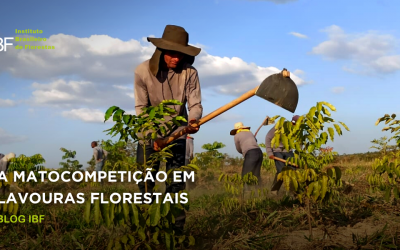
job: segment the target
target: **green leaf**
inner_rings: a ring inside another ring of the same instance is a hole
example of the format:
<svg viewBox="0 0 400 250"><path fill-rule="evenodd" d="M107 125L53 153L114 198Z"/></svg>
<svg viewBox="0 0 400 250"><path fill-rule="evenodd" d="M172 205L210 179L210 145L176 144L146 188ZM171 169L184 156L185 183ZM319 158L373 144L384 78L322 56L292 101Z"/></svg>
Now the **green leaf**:
<svg viewBox="0 0 400 250"><path fill-rule="evenodd" d="M194 246L195 244L195 240L193 236L189 236L188 238L189 240L189 244L190 246Z"/></svg>
<svg viewBox="0 0 400 250"><path fill-rule="evenodd" d="M110 226L111 224L109 214L109 206L110 204L109 203L103 204L104 203L100 204L101 214L104 221L106 225L106 226Z"/></svg>
<svg viewBox="0 0 400 250"><path fill-rule="evenodd" d="M155 108L152 108L149 114L149 119L153 119L155 115L155 110L156 112Z"/></svg>
<svg viewBox="0 0 400 250"><path fill-rule="evenodd" d="M120 122L122 119L122 115L123 115L125 111L121 109L119 109L114 113L113 117L113 121L118 122Z"/></svg>
<svg viewBox="0 0 400 250"><path fill-rule="evenodd" d="M107 110L105 114L105 118L104 122L108 120L115 111L120 109L120 108L116 106L113 106L111 107Z"/></svg>
<svg viewBox="0 0 400 250"><path fill-rule="evenodd" d="M333 111L336 111L336 108L331 104L327 102L323 102L321 103L328 107Z"/></svg>
<svg viewBox="0 0 400 250"><path fill-rule="evenodd" d="M132 116L130 115L123 115L123 120L125 124L129 124L130 121Z"/></svg>
<svg viewBox="0 0 400 250"><path fill-rule="evenodd" d="M161 218L160 207L160 203L152 203L149 209L150 218L150 222L151 226L156 226L160 220Z"/></svg>
<svg viewBox="0 0 400 250"><path fill-rule="evenodd" d="M85 204L85 209L84 216L86 223L89 223L90 221L90 216L91 204L89 200L87 200ZM1 186L1 181L0 183L0 188Z"/></svg>
<svg viewBox="0 0 400 250"><path fill-rule="evenodd" d="M165 243L167 250L170 250L171 248L171 235L167 232L164 233L165 239Z"/></svg>
<svg viewBox="0 0 400 250"><path fill-rule="evenodd" d="M324 123L323 118L323 117L319 112L318 115L318 120L322 125Z"/></svg>
<svg viewBox="0 0 400 250"><path fill-rule="evenodd" d="M274 144L274 147L278 148L280 144L280 133L275 133L275 135L273 139L274 143L273 141Z"/></svg>
<svg viewBox="0 0 400 250"><path fill-rule="evenodd" d="M334 129L330 127L328 128L328 132L330 136L331 141L334 141Z"/></svg>
<svg viewBox="0 0 400 250"><path fill-rule="evenodd" d="M314 117L316 111L316 107L312 107L309 111L308 115L310 118Z"/></svg>
<svg viewBox="0 0 400 250"><path fill-rule="evenodd" d="M348 127L342 122L339 121L340 124L348 131L350 131Z"/></svg>
<svg viewBox="0 0 400 250"><path fill-rule="evenodd" d="M154 243L158 245L159 243L158 239L159 233L159 231L158 231L154 233L152 239Z"/></svg>
<svg viewBox="0 0 400 250"><path fill-rule="evenodd" d="M129 206L127 202L123 203L122 204L122 210L124 218L127 224L128 222L129 224Z"/></svg>
<svg viewBox="0 0 400 250"><path fill-rule="evenodd" d="M132 221L130 222L134 225L139 226L139 212L137 207L136 204L132 203L131 206L133 214L133 216L131 218Z"/></svg>
<svg viewBox="0 0 400 250"><path fill-rule="evenodd" d="M322 104L323 103L319 102L317 104L317 111L320 112L321 112L322 108Z"/></svg>
<svg viewBox="0 0 400 250"><path fill-rule="evenodd" d="M307 192L306 193L309 198L310 196L313 192L313 190L315 183L313 182L309 184L307 188Z"/></svg>
<svg viewBox="0 0 400 250"><path fill-rule="evenodd" d="M164 126L160 126L159 129L160 127L160 131L163 136L167 135L166 134L166 130Z"/></svg>
<svg viewBox="0 0 400 250"><path fill-rule="evenodd" d="M128 242L128 237L129 236L126 235L122 236L121 241L123 244L127 244Z"/></svg>
<svg viewBox="0 0 400 250"><path fill-rule="evenodd" d="M290 138L289 140L288 138L289 147L290 149L294 149L295 148L294 139Z"/></svg>
<svg viewBox="0 0 400 250"><path fill-rule="evenodd" d="M180 116L176 117L176 120L184 122L188 122L187 121L184 117Z"/></svg>
<svg viewBox="0 0 400 250"><path fill-rule="evenodd" d="M135 239L132 235L128 234L128 236L130 240L130 242L129 242L131 246L134 246L135 244Z"/></svg>
<svg viewBox="0 0 400 250"><path fill-rule="evenodd" d="M281 128L283 125L285 121L285 118L283 117L282 116L277 124L278 128Z"/></svg>
<svg viewBox="0 0 400 250"><path fill-rule="evenodd" d="M284 146L286 150L289 150L289 146L288 139L285 134L282 134L281 139L281 141Z"/></svg>
<svg viewBox="0 0 400 250"><path fill-rule="evenodd" d="M145 230L145 228L139 228L138 233L139 238L143 241L146 239Z"/></svg>
<svg viewBox="0 0 400 250"><path fill-rule="evenodd" d="M161 206L161 216L163 217L167 216L168 212L169 214L170 208L170 202L165 202L167 203L162 203Z"/></svg>
<svg viewBox="0 0 400 250"><path fill-rule="evenodd" d="M328 109L327 109L324 107L322 107L322 110L325 115L330 116L331 116L331 114Z"/></svg>
<svg viewBox="0 0 400 250"><path fill-rule="evenodd" d="M335 170L336 180L339 181L342 177L342 169L341 171L339 167L333 167Z"/></svg>
<svg viewBox="0 0 400 250"><path fill-rule="evenodd" d="M336 130L336 133L337 131L338 135L342 135L342 132L340 127L338 126L340 125L334 124L334 126Z"/></svg>

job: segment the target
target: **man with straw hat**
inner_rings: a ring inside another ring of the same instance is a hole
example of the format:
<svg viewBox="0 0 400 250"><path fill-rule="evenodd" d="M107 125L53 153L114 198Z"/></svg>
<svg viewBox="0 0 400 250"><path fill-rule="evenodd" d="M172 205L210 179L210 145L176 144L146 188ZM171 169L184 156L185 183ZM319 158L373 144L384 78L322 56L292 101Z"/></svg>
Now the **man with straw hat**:
<svg viewBox="0 0 400 250"><path fill-rule="evenodd" d="M156 46L155 52L150 59L142 63L135 68L134 91L136 116L141 113L143 107L155 106L159 104L164 100L176 99L184 104L172 107L177 111L177 115L185 117L189 122L182 123L180 127L175 126L171 133L176 132L189 125L195 123L201 118L203 109L201 102L201 93L199 79L197 71L192 65L196 56L200 53L201 49L192 46L188 44L189 36L185 29L179 26L171 25L167 25L164 30L162 38L152 38L148 37L147 40ZM166 164L166 172L174 168L178 168L185 165L186 145L186 135L184 135L172 143L176 145L171 148L173 157L169 158ZM144 152L147 158L154 152L154 147L158 150L157 143L160 140L155 140L149 145L145 145L145 152L142 146L138 145L137 150L137 162L144 164ZM185 188L185 182L166 184L166 193L177 193ZM175 218L177 229L182 231L186 217L183 211L183 214ZM148 192L152 194L155 183L148 180L147 184ZM159 169L159 163L155 163L152 173L154 180ZM188 134L196 133L200 127L193 127L189 126ZM139 182L140 192L145 193L145 183ZM173 117L165 117L166 121L171 120ZM160 135L158 139L162 139ZM187 103L188 112L186 108Z"/></svg>
<svg viewBox="0 0 400 250"><path fill-rule="evenodd" d="M250 172L258 178L258 185L262 184L261 183L261 177L260 172L263 159L263 155L262 151L257 143L256 139L251 131L249 127L244 126L242 122L234 123L234 129L230 131L230 135L234 135L234 140L237 151L243 155L244 161L242 171L242 177Z"/></svg>
<svg viewBox="0 0 400 250"><path fill-rule="evenodd" d="M282 180L278 181L277 182L277 177L278 175L282 170L285 166L285 163L282 162L275 159L275 157L280 158L284 160L286 160L291 157L295 157L292 151L287 151L284 146L282 142L279 142L279 146L274 148L272 144L271 146L272 139L274 138L275 134L275 126L273 126L267 134L265 140L266 151L269 158L275 160L276 173L274 179L272 186L271 191L272 194L277 195L283 182ZM292 124L295 125L299 117L298 115L294 115L292 119ZM289 165L292 169L296 169L295 168Z"/></svg>

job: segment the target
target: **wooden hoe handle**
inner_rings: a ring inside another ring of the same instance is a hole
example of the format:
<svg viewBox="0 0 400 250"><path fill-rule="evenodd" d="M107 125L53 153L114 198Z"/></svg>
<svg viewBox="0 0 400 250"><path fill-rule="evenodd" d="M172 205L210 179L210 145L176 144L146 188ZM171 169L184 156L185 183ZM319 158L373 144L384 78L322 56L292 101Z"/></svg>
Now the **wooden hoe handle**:
<svg viewBox="0 0 400 250"><path fill-rule="evenodd" d="M280 158L274 156L274 159L280 161L284 163L288 162L287 161ZM299 167L297 165L293 163L289 163L289 165L291 165L297 168Z"/></svg>
<svg viewBox="0 0 400 250"><path fill-rule="evenodd" d="M196 123L189 125L183 129L170 135L170 136L166 138L162 141L161 145L157 145L161 148L165 147L168 144L182 136L182 135L187 134L188 126L197 127L211 120L217 116L232 108L246 100L254 96L258 88L258 87L255 88L247 92L238 98L223 106L214 111L202 118Z"/></svg>

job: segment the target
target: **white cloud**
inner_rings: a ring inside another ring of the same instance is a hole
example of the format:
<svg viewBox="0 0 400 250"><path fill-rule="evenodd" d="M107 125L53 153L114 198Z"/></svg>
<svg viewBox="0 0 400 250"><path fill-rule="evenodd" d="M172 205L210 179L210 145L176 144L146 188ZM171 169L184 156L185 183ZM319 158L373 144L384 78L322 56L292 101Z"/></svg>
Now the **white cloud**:
<svg viewBox="0 0 400 250"><path fill-rule="evenodd" d="M272 74L279 73L281 70L275 67L262 67L252 63L248 63L237 57L231 57L233 58L215 56L209 55L206 51L202 51L198 59L196 59L197 64L196 68L198 69L200 81L203 87L211 87L221 93L237 95L245 92L260 85L263 80ZM291 73L292 80L298 85L303 85L307 83L304 80L300 78L293 73Z"/></svg>
<svg viewBox="0 0 400 250"><path fill-rule="evenodd" d="M16 106L16 102L12 100L8 99L0 99L0 107L11 107Z"/></svg>
<svg viewBox="0 0 400 250"><path fill-rule="evenodd" d="M304 75L305 73L303 70L297 69L293 71L293 74L297 75L301 76L299 75Z"/></svg>
<svg viewBox="0 0 400 250"><path fill-rule="evenodd" d="M12 50L0 58L0 73L4 71L8 72L17 77L31 79L40 81L67 75L78 76L82 79L88 81L112 84L125 84L133 82L133 69L141 62L149 58L154 51L154 47L149 43L143 46L139 41L133 39L128 41L125 41L105 35L93 35L87 38L80 38L70 35L58 34L50 36L45 42L35 42L35 45L51 45L56 48L52 50L30 50L26 49L16 50ZM15 42L15 44L25 45L27 42Z"/></svg>
<svg viewBox="0 0 400 250"><path fill-rule="evenodd" d="M20 135L14 135L10 134L6 131L4 129L0 128L0 145L5 145L20 142L26 141L28 139L26 136Z"/></svg>
<svg viewBox="0 0 400 250"><path fill-rule="evenodd" d="M50 36L46 42L36 42L37 45L50 45L55 46L55 50L12 50L4 56L0 57L0 72L5 71L16 77L32 79L36 81L30 86L33 90L31 98L26 102L34 106L43 106L61 109L56 112L65 111L64 117L78 119L88 122L99 120L89 115L85 119L84 112L100 108L107 108L114 105L124 108L134 108L133 79L133 70L140 63L150 58L155 48L151 43L134 40L125 41L105 35L94 35L87 38L80 38L69 35L59 34ZM198 70L202 89L208 88L218 93L229 95L239 95L261 84L264 79L270 75L282 71L275 67L262 67L255 64L246 62L237 57L228 58L210 55L205 51L206 46L197 43L195 45L203 49L196 59L194 65ZM296 75L305 73L297 70L291 73L291 77L298 86L308 83ZM77 80L63 80L70 78ZM8 106L12 103L7 100Z"/></svg>
<svg viewBox="0 0 400 250"><path fill-rule="evenodd" d="M91 123L93 122L97 123L104 122L104 118L105 112L107 110L101 111L103 110L95 109L82 108L78 109L73 109L68 111L64 111L62 112L62 116L69 119L75 119Z"/></svg>
<svg viewBox="0 0 400 250"><path fill-rule="evenodd" d="M308 38L306 35L296 32L290 32L289 34L299 38L305 39Z"/></svg>
<svg viewBox="0 0 400 250"><path fill-rule="evenodd" d="M400 69L400 55L395 55L391 56L384 56L380 57L372 63L372 66L382 72L387 72L389 73Z"/></svg>
<svg viewBox="0 0 400 250"><path fill-rule="evenodd" d="M106 110L95 109L85 108L81 108L77 109L74 109L66 111L63 111L61 114L62 116L68 119L76 120L80 120L84 122L91 123L104 123L104 118ZM134 114L136 113L132 110L126 110L125 114ZM105 123L109 123L113 122L111 118Z"/></svg>
<svg viewBox="0 0 400 250"><path fill-rule="evenodd" d="M84 106L89 107L103 107L116 105L125 106L130 106L134 105L133 92L133 85L131 88L126 86L120 85L95 84L95 83L87 81L68 81L61 79L46 84L36 83L31 84L34 90L32 93L32 97L29 101L34 105L69 108L74 107L76 108Z"/></svg>
<svg viewBox="0 0 400 250"><path fill-rule="evenodd" d="M343 87L335 87L331 89L332 92L336 94L337 94L341 93L345 91L345 88Z"/></svg>
<svg viewBox="0 0 400 250"><path fill-rule="evenodd" d="M377 32L371 31L358 34L346 34L339 26L333 25L323 30L328 34L328 40L321 43L312 49L313 54L321 55L324 58L330 60L350 60L352 65L343 67L348 71L362 73L372 71L379 73L388 73L400 70L400 55L396 54L395 50L398 40L391 35L380 34Z"/></svg>

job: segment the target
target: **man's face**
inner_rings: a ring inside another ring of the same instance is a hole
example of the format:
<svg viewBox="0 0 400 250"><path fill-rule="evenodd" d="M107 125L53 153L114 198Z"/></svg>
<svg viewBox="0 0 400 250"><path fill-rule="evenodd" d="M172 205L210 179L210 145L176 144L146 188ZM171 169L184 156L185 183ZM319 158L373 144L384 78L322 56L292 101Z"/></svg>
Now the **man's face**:
<svg viewBox="0 0 400 250"><path fill-rule="evenodd" d="M184 55L184 54L181 53L176 51L164 51L164 60L168 68L172 69L176 68L180 61L183 59Z"/></svg>
<svg viewBox="0 0 400 250"><path fill-rule="evenodd" d="M93 143L91 143L91 147L94 148L95 146L95 144Z"/></svg>

